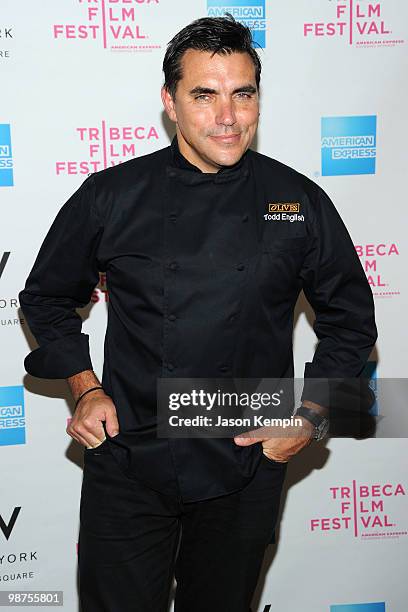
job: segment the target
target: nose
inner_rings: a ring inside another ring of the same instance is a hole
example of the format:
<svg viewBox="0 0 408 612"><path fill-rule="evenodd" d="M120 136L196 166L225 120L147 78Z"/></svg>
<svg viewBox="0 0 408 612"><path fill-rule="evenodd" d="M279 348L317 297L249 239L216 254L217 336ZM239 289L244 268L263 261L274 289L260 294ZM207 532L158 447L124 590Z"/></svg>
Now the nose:
<svg viewBox="0 0 408 612"><path fill-rule="evenodd" d="M216 123L222 125L230 126L236 124L236 118L232 99L227 99L221 100L221 98L218 102L216 117Z"/></svg>

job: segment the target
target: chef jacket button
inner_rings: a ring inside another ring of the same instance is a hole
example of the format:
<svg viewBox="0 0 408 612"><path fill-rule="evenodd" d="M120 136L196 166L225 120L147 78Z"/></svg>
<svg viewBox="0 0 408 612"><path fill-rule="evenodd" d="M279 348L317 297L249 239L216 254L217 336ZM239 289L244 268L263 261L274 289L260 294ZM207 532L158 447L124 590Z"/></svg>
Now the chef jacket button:
<svg viewBox="0 0 408 612"><path fill-rule="evenodd" d="M172 321L176 320L176 316L173 314L169 314L168 317L169 320Z"/></svg>
<svg viewBox="0 0 408 612"><path fill-rule="evenodd" d="M237 265L236 268L239 271L243 271L245 269L245 265L241 263Z"/></svg>
<svg viewBox="0 0 408 612"><path fill-rule="evenodd" d="M174 370L175 367L174 364L169 362L169 363L166 364L167 369L170 371Z"/></svg>
<svg viewBox="0 0 408 612"><path fill-rule="evenodd" d="M246 213L244 216L243 214L242 220L241 218L242 222L244 222L248 221L249 217L248 213L247 215Z"/></svg>
<svg viewBox="0 0 408 612"><path fill-rule="evenodd" d="M179 266L178 262L174 261L173 261L169 263L168 267L173 270L177 270L179 267Z"/></svg>
<svg viewBox="0 0 408 612"><path fill-rule="evenodd" d="M224 373L229 372L230 370L229 366L225 365L221 365L220 367L219 365L219 370Z"/></svg>
<svg viewBox="0 0 408 612"><path fill-rule="evenodd" d="M173 212L169 215L170 220L172 223L176 223L177 219L177 213Z"/></svg>

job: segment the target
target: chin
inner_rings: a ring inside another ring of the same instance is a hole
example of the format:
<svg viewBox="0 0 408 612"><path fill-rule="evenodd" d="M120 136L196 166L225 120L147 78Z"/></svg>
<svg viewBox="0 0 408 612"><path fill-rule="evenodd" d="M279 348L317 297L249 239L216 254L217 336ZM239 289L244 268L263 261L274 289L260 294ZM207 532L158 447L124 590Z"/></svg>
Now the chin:
<svg viewBox="0 0 408 612"><path fill-rule="evenodd" d="M236 152L234 155L230 154L230 155L227 154L218 158L216 162L217 163L222 166L231 166L238 162L241 157L242 157L243 153L241 150L238 155Z"/></svg>

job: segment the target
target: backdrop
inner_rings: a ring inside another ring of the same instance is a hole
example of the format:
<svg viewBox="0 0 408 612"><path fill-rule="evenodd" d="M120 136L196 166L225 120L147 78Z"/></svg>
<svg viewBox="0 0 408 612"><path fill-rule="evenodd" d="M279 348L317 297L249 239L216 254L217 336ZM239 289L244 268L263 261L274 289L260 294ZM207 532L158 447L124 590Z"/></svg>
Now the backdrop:
<svg viewBox="0 0 408 612"><path fill-rule="evenodd" d="M0 590L63 590L65 610L77 612L77 546L83 450L65 432L73 407L66 382L35 379L24 373L23 359L36 345L24 321L17 298L48 229L61 206L90 173L167 146L175 130L163 114L160 96L162 60L168 40L189 22L204 15L221 15L227 10L251 27L262 62L260 126L252 148L290 165L321 185L333 200L349 230L369 280L375 299L379 338L368 367L374 391L384 379L406 382L406 241L407 45L408 2L401 0L374 2L349 0L165 0L2 0L0 6L0 64L1 76L0 137L0 337L2 360L0 379L0 447L2 472L0 482ZM406 394L400 392L386 406L379 393L374 411L384 416L374 437L368 439L332 438L306 449L290 462L275 543L268 548L260 584L253 602L253 612L406 612L407 590L403 561L408 553L407 484L407 448L401 419L406 418ZM102 275L89 306L81 310L84 332L90 334L92 358L97 375L101 377L108 294ZM316 340L311 326L314 316L303 297L299 298L294 336L296 371L302 377L304 364L312 358ZM389 416L400 400L402 407L397 419Z"/></svg>

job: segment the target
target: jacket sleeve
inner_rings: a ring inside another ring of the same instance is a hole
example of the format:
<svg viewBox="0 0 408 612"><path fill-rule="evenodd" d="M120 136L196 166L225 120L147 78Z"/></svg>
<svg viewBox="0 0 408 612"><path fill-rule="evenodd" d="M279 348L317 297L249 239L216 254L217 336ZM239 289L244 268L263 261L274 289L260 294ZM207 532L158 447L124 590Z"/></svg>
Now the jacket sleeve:
<svg viewBox="0 0 408 612"><path fill-rule="evenodd" d="M311 221L312 231L310 246L305 256L301 272L303 291L315 314L313 329L318 339L318 343L312 361L305 364L304 377L304 385L301 399L315 402L329 408L333 398L330 394L331 389L338 387L331 385L332 379L336 382L354 379L361 376L377 337L377 333L372 292L350 236L340 216L331 200L321 187L317 186Z"/></svg>
<svg viewBox="0 0 408 612"><path fill-rule="evenodd" d="M27 372L36 377L53 379L66 378L87 369L93 369L89 349L89 335L81 333L82 319L75 309L88 304L99 279L98 265L96 253L103 231L103 227L95 209L95 190L94 179L91 174L59 210L43 241L24 287L19 293L20 306L27 323L39 346L25 357L24 366Z"/></svg>

